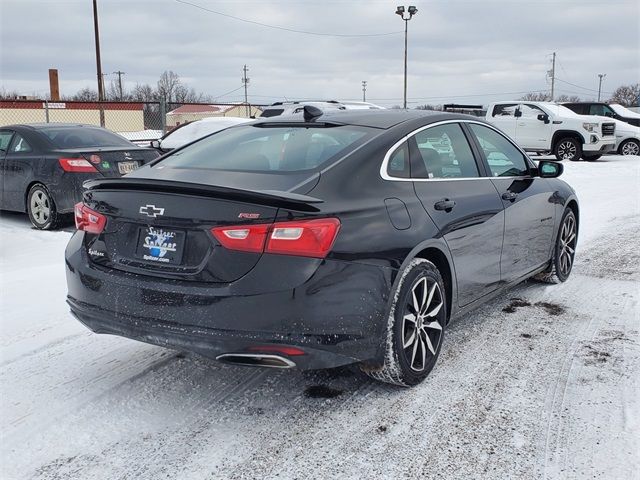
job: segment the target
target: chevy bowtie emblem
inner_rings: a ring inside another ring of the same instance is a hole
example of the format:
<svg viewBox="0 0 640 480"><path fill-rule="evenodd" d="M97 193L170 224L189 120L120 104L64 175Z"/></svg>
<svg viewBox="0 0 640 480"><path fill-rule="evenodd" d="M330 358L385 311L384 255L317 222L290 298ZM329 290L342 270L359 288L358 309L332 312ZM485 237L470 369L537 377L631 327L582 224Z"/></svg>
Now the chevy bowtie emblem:
<svg viewBox="0 0 640 480"><path fill-rule="evenodd" d="M164 208L156 208L155 205L148 205L144 206L141 206L139 210L139 214L144 214L150 217L154 218L158 216L164 215Z"/></svg>

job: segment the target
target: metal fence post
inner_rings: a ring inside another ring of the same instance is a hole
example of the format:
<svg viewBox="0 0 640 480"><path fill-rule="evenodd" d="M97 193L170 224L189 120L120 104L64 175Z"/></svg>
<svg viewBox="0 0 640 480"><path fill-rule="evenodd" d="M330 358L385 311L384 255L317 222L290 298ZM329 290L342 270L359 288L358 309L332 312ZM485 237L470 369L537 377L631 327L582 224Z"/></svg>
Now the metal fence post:
<svg viewBox="0 0 640 480"><path fill-rule="evenodd" d="M45 117L46 123L50 123L49 110L49 104L48 100L45 100L44 104L45 106Z"/></svg>
<svg viewBox="0 0 640 480"><path fill-rule="evenodd" d="M161 97L160 102L160 106L159 111L160 109L161 122L161 126L163 134L166 132L166 106L165 99Z"/></svg>

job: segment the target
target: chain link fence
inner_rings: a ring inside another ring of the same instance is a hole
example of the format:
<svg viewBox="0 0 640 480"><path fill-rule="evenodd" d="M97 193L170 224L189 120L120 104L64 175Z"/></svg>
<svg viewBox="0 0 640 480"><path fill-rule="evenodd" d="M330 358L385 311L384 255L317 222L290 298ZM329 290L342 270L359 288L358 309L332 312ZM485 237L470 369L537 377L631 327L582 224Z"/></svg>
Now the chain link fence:
<svg viewBox="0 0 640 480"><path fill-rule="evenodd" d="M262 105L238 103L226 104L143 102L115 102L27 100L0 100L0 127L16 124L43 123L77 123L101 126L118 133L134 142L146 142L159 138L165 133L182 124L210 117L255 117L260 115Z"/></svg>

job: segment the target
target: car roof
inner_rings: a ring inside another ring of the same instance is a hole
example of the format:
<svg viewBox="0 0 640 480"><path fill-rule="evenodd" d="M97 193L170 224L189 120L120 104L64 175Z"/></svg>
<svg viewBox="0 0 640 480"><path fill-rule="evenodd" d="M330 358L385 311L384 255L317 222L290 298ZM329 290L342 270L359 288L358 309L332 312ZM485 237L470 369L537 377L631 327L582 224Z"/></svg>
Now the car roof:
<svg viewBox="0 0 640 480"><path fill-rule="evenodd" d="M22 124L6 125L1 128L24 128L34 130L41 130L55 128L76 128L80 127L85 128L103 128L97 125L84 124L66 123L60 123L57 122L53 123L38 123Z"/></svg>
<svg viewBox="0 0 640 480"><path fill-rule="evenodd" d="M257 123L286 123L286 124L322 122L362 126L383 129L387 129L408 121L423 119L428 119L428 123L432 123L443 120L460 119L468 119L472 118L477 121L477 117L453 113L424 110L406 110L394 109L384 110L330 110L325 112L320 116L316 117L309 122L305 122L303 115L284 115L257 119Z"/></svg>

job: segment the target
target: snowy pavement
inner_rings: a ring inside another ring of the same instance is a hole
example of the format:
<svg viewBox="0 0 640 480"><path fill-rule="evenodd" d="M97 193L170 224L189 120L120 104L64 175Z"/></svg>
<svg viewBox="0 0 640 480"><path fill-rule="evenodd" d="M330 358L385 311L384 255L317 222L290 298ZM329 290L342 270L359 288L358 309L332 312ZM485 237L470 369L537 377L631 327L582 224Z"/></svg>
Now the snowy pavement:
<svg viewBox="0 0 640 480"><path fill-rule="evenodd" d="M640 337L640 157L608 156L597 162L565 163L565 179L576 189L581 203L581 233L574 272L566 284L549 286L529 281L450 325L439 362L426 382L410 390L375 383L351 368L320 372L277 371L234 367L121 338L92 334L71 317L66 306L63 251L71 231L43 232L31 230L25 216L0 213L0 367L1 479L112 479L351 478L640 479Z"/></svg>

